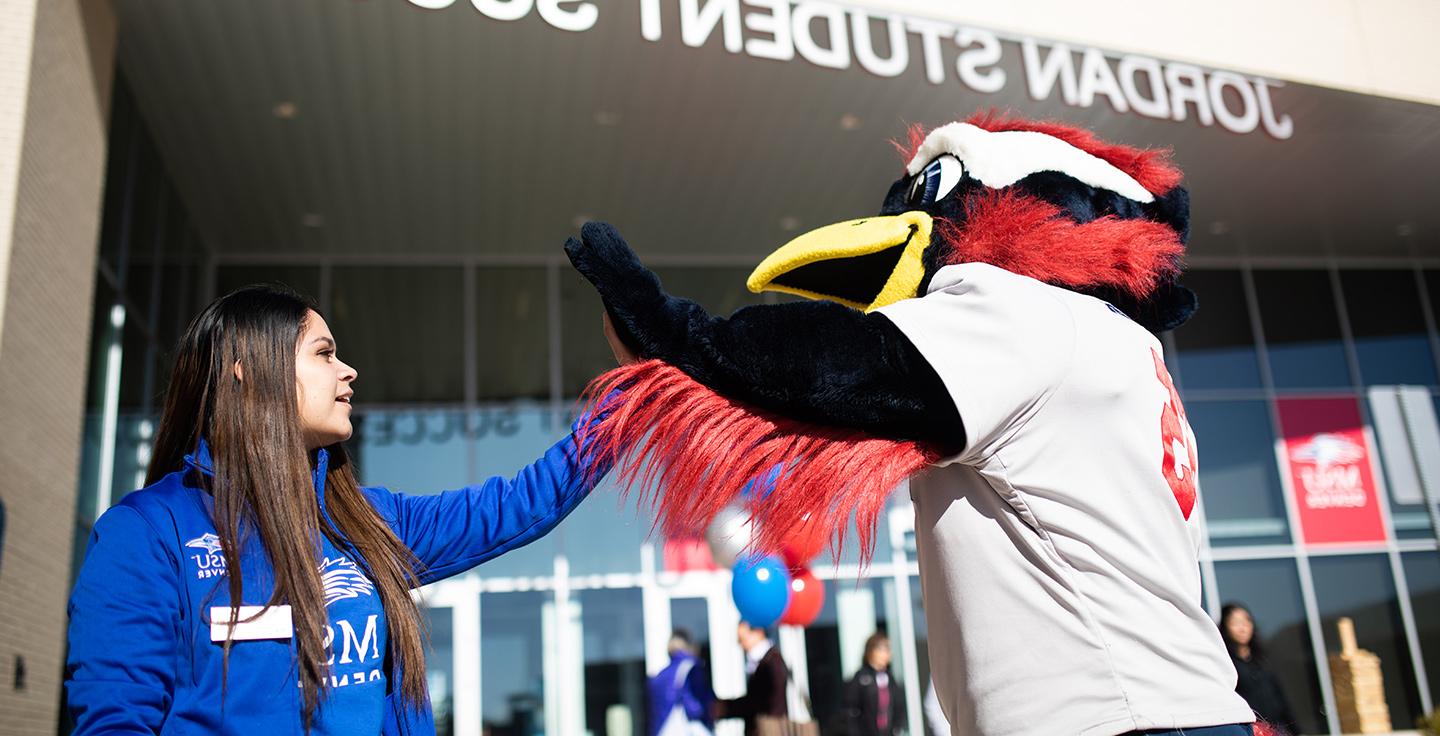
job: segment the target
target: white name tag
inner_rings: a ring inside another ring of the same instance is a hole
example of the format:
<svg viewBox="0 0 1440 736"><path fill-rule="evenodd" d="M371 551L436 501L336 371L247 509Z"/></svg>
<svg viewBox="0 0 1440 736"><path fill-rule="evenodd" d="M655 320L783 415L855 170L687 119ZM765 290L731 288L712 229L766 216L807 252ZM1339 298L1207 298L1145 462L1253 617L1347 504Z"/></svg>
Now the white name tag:
<svg viewBox="0 0 1440 736"><path fill-rule="evenodd" d="M290 639L293 635L293 625L291 605L277 605L265 610L264 614L249 621L244 620L255 616L261 612L263 606L240 606L232 640ZM227 606L210 608L211 618L210 631L212 642L225 642L230 619L231 609Z"/></svg>

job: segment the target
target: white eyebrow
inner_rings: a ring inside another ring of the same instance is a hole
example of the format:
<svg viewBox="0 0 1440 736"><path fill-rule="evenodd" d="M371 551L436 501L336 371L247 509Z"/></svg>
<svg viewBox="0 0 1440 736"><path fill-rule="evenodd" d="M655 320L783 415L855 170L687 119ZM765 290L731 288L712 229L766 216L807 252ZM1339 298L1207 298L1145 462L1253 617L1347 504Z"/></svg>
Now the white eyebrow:
<svg viewBox="0 0 1440 736"><path fill-rule="evenodd" d="M1156 198L1132 177L1108 162L1060 139L1043 133L1028 131L991 132L967 123L952 123L931 131L907 167L907 173L914 177L931 161L943 154L954 154L963 164L968 175L990 188L1004 188L1032 174L1047 171L1059 172L1091 186L1112 191L1135 201L1149 203Z"/></svg>

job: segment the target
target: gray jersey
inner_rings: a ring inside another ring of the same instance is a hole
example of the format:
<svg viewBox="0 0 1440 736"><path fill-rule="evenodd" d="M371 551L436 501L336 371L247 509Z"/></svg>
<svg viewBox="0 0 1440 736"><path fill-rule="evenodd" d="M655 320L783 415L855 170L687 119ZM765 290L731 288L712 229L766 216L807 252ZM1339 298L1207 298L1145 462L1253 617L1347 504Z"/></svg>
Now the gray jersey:
<svg viewBox="0 0 1440 736"><path fill-rule="evenodd" d="M938 695L956 734L1116 734L1133 731L1253 722L1252 711L1234 691L1236 675L1213 622L1201 607L1197 514L1192 511L1197 478L1193 436L1168 378L1157 339L1104 302L981 263L941 268L926 295L879 309L905 333L944 380L967 432L967 447L911 480L922 586L929 625L931 667Z"/></svg>

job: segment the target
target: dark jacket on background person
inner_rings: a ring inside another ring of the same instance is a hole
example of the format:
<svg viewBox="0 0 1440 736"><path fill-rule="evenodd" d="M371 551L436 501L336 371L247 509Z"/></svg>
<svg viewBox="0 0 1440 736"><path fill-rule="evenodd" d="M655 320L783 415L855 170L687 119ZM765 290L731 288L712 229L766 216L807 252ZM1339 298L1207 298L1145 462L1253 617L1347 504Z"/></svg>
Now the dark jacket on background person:
<svg viewBox="0 0 1440 736"><path fill-rule="evenodd" d="M752 736L757 733L757 717L762 716L788 717L786 694L788 670L777 647L772 643L770 649L761 657L752 673L747 676L745 696L734 699L720 699L715 701L717 719L740 718L744 720L746 736Z"/></svg>
<svg viewBox="0 0 1440 736"><path fill-rule="evenodd" d="M888 681L888 719L882 729L879 706L880 676L881 672L866 664L845 684L842 696L841 728L840 733L844 736L891 736L905 729L907 716L903 690L898 680L887 671L882 671Z"/></svg>
<svg viewBox="0 0 1440 736"><path fill-rule="evenodd" d="M1236 691L1250 706L1260 718L1290 735L1298 734L1299 730L1292 709L1281 687L1277 675L1265 668L1263 659L1257 658L1245 659L1231 655L1237 674Z"/></svg>

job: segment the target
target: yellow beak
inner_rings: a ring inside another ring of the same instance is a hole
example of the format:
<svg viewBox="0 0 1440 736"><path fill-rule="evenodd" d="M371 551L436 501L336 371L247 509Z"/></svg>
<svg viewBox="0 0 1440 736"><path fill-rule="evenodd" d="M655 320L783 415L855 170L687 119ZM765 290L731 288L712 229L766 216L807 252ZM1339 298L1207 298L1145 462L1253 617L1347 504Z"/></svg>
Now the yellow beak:
<svg viewBox="0 0 1440 736"><path fill-rule="evenodd" d="M903 299L915 297L924 273L922 256L931 239L932 218L924 212L910 211L896 216L879 216L833 224L808 232L787 243L762 261L746 281L751 292L775 291L838 302L867 312Z"/></svg>

